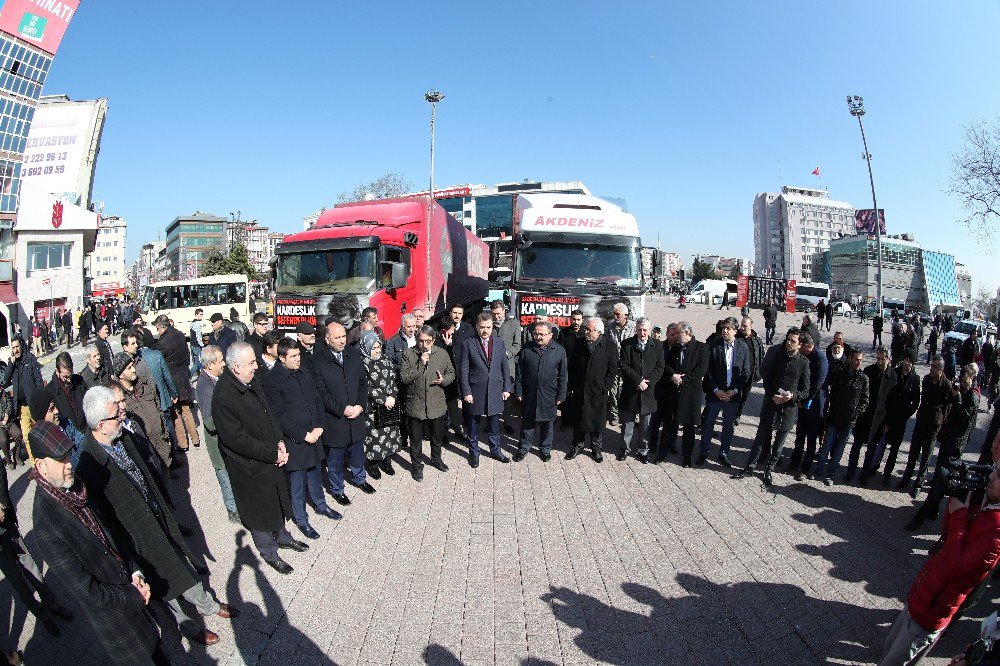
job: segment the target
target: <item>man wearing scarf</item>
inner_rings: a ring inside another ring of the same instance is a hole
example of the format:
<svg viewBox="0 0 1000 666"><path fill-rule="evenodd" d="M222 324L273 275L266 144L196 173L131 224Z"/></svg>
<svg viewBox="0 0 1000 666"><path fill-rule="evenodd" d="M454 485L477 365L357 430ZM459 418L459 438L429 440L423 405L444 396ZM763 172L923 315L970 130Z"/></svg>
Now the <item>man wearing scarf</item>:
<svg viewBox="0 0 1000 666"><path fill-rule="evenodd" d="M32 426L31 434L34 445L34 468L30 474L37 484L33 508L33 538L39 552L49 568L74 598L114 664L168 664L154 626L145 608L150 598L150 588L132 557L105 530L91 510L86 486L74 473L69 458L72 444L59 427L47 421L39 421Z"/></svg>

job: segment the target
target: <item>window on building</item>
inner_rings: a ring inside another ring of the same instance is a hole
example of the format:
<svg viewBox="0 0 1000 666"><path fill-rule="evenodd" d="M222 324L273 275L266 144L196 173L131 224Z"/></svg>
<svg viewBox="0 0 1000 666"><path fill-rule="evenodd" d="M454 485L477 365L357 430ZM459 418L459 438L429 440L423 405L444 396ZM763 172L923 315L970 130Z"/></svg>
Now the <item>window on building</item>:
<svg viewBox="0 0 1000 666"><path fill-rule="evenodd" d="M28 260L28 271L44 270L69 267L71 251L73 243L62 243L58 242L44 243L35 243L29 242L27 246Z"/></svg>

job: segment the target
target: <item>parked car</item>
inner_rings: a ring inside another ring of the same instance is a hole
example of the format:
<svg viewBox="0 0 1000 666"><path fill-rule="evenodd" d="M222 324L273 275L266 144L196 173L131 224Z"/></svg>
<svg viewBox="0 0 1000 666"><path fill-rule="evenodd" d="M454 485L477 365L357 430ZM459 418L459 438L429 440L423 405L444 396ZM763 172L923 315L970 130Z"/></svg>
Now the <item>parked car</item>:
<svg viewBox="0 0 1000 666"><path fill-rule="evenodd" d="M801 297L797 297L795 303L796 301L796 312L800 312L809 313L814 312L816 309L815 305L810 301L806 299Z"/></svg>
<svg viewBox="0 0 1000 666"><path fill-rule="evenodd" d="M976 332L980 343L984 340L987 327L985 321L966 319L956 323L953 329L945 335L945 339L950 341L959 346L966 340L973 331Z"/></svg>
<svg viewBox="0 0 1000 666"><path fill-rule="evenodd" d="M835 315L853 317L854 311L852 307L849 303L843 301L839 301L831 305Z"/></svg>

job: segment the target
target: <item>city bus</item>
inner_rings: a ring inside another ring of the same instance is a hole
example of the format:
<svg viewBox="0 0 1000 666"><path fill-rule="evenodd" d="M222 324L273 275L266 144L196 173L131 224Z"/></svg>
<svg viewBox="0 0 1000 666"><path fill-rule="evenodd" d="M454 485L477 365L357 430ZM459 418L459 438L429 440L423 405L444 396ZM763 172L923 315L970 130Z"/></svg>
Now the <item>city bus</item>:
<svg viewBox="0 0 1000 666"><path fill-rule="evenodd" d="M249 326L250 298L247 276L239 274L225 274L197 278L166 281L150 284L141 291L138 306L146 324L152 331L152 321L160 315L167 315L174 323L175 328L187 336L197 308L204 310L204 321L208 321L211 316L217 312L229 320L231 309L235 308L241 320Z"/></svg>
<svg viewBox="0 0 1000 666"><path fill-rule="evenodd" d="M815 307L821 299L827 304L830 304L831 287L825 283L796 282L795 291L796 298L810 303Z"/></svg>

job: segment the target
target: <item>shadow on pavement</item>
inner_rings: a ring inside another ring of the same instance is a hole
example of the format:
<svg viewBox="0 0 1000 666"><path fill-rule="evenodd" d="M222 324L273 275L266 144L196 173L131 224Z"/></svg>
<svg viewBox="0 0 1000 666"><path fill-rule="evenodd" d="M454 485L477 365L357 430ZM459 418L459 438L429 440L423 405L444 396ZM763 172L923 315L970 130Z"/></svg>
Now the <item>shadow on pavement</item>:
<svg viewBox="0 0 1000 666"><path fill-rule="evenodd" d="M430 666L462 666L463 662L447 647L436 644L431 644L425 650L423 655L424 663Z"/></svg>
<svg viewBox="0 0 1000 666"><path fill-rule="evenodd" d="M835 660L851 663L872 661L877 646L899 611L868 609L837 601L808 598L803 590L795 585L749 582L719 585L699 576L681 573L675 578L685 596L667 598L659 591L644 585L626 582L621 588L629 598L650 609L648 613L616 608L595 597L555 586L541 598L551 604L556 620L581 631L572 641L589 659L624 666L637 666L655 663L776 663L825 663ZM788 615L799 618L794 626L786 619Z"/></svg>

